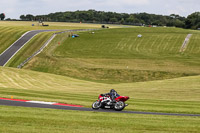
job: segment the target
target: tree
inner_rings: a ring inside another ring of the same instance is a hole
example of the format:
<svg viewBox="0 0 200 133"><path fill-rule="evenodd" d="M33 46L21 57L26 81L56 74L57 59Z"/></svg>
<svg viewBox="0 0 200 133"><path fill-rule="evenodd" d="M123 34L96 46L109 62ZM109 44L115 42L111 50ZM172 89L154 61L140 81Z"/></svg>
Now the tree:
<svg viewBox="0 0 200 133"><path fill-rule="evenodd" d="M134 21L134 16L132 15L130 15L129 18L126 19L126 22L131 23L135 22Z"/></svg>
<svg viewBox="0 0 200 133"><path fill-rule="evenodd" d="M20 18L21 20L26 21L31 21L35 20L35 16L31 15L32 14L28 14L25 16L26 15L21 15Z"/></svg>
<svg viewBox="0 0 200 133"><path fill-rule="evenodd" d="M160 26L161 24L162 23L158 20L154 20L156 21L153 21L152 25L155 25Z"/></svg>
<svg viewBox="0 0 200 133"><path fill-rule="evenodd" d="M116 18L112 18L111 17L110 22L114 23L118 21L117 20Z"/></svg>
<svg viewBox="0 0 200 133"><path fill-rule="evenodd" d="M181 21L178 19L176 19L174 23L174 25L177 27L179 27L182 28L180 27L184 28L185 27L185 23Z"/></svg>
<svg viewBox="0 0 200 133"><path fill-rule="evenodd" d="M26 17L27 20L30 21L34 20L34 16L30 14L27 14Z"/></svg>
<svg viewBox="0 0 200 133"><path fill-rule="evenodd" d="M199 27L200 17L198 16L200 16L198 12L193 14L189 15L187 19L178 15L174 14L172 14L169 16L158 15L154 14L142 13L138 13L130 14L126 13L106 12L102 11L88 10L87 11L83 10L83 11L78 10L76 11L71 11L61 12L51 13L47 15L40 15L34 16L30 14L26 15L21 15L20 18L21 20L30 21L35 20L61 22L82 22L103 23L109 23L124 24L143 25L149 25L153 24L154 25L165 26L165 25L169 26L173 26L185 28L191 28L195 29L195 28Z"/></svg>
<svg viewBox="0 0 200 133"><path fill-rule="evenodd" d="M22 20L26 20L26 19L25 15L21 15L20 18Z"/></svg>
<svg viewBox="0 0 200 133"><path fill-rule="evenodd" d="M182 17L180 16L175 14L171 14L170 17L173 17L171 18L178 19Z"/></svg>
<svg viewBox="0 0 200 133"><path fill-rule="evenodd" d="M4 20L5 19L5 15L6 14L2 13L0 15L0 20Z"/></svg>
<svg viewBox="0 0 200 133"><path fill-rule="evenodd" d="M200 22L199 22L196 27L198 28L196 29L200 28Z"/></svg>
<svg viewBox="0 0 200 133"><path fill-rule="evenodd" d="M200 12L196 12L194 13L193 13L187 17L187 18L185 22L186 28L188 28L197 29L199 25L200 19Z"/></svg>
<svg viewBox="0 0 200 133"><path fill-rule="evenodd" d="M121 18L120 23L120 24L124 24L125 22L124 18Z"/></svg>

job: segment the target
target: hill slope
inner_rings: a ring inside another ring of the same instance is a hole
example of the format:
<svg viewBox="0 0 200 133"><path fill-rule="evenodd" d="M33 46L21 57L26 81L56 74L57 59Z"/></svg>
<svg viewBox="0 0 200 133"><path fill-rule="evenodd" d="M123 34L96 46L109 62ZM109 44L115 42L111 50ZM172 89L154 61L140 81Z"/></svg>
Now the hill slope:
<svg viewBox="0 0 200 133"><path fill-rule="evenodd" d="M139 27L135 28L130 28L112 29L95 31L95 34L81 32L79 38L67 38L67 34L61 35L51 43L47 49L28 64L25 68L33 70L51 73L87 80L94 81L112 83L147 81L166 79L196 75L200 74L199 65L200 67L200 50L198 44L200 37L199 31L186 30L174 28L150 28ZM193 34L191 40L188 45L186 50L182 53L179 52L183 42L184 42L185 38L189 33ZM137 37L138 34L143 34L142 38ZM61 45L57 44L61 41Z"/></svg>
<svg viewBox="0 0 200 133"><path fill-rule="evenodd" d="M53 102L59 102L71 104L79 104L88 107L96 100L99 94L107 92L113 88L117 90L120 95L126 95L130 96L129 105L125 110L130 110L154 112L163 112L200 114L200 76L188 76L189 75L199 75L199 52L198 47L199 33L177 29L152 29L154 30L135 28L137 29L128 29L104 30L95 32L95 34L87 33L80 33L80 38L73 39L67 38L68 34L57 36L45 51L32 60L25 68L49 73L38 72L22 69L0 67L0 97L10 98L12 96L19 99L35 100ZM83 132L134 132L158 132L162 131L167 132L198 132L200 128L199 125L199 117L158 116L129 114L109 113L109 118L108 113L71 111L31 108L0 106L0 132ZM45 40L50 34L43 34L38 36L20 52L10 65L15 66L22 59L31 54L37 46L37 44ZM192 39L185 52L181 54L177 52L178 48L182 44L177 44L172 42L181 42L187 34L193 32ZM140 40L136 37L139 33L145 35ZM25 56L20 58L24 50L26 51ZM159 36L155 40L152 38L155 34ZM160 41L159 38L162 38L161 44L155 42ZM154 49L150 50L149 42ZM186 74L188 77L175 78L175 77L185 76ZM79 80L80 78L90 80L94 81ZM106 82L112 83L117 82L117 84L107 84ZM162 42L167 46L164 49ZM134 78L128 79L132 74ZM170 42L167 38L173 38ZM135 82L138 79L143 82ZM32 49L27 50L30 45ZM147 80L158 80L145 82ZM121 82L132 82L130 83L119 83ZM111 37L111 41L106 37ZM153 77L151 79L143 77ZM99 79L103 83L98 83ZM165 79L173 77L174 79ZM61 41L61 45L57 44ZM175 49L171 48L172 45Z"/></svg>
<svg viewBox="0 0 200 133"><path fill-rule="evenodd" d="M170 80L154 81L148 82L134 83L112 84L98 83L79 80L62 76L37 72L26 70L22 70L10 68L4 68L0 67L0 89L1 97L7 97L14 96L14 98L33 100L38 100L79 104L90 107L91 103L96 100L99 94L107 92L112 88L116 89L121 95L129 95L131 99L127 102L131 105L126 109L131 110L149 111L162 112L171 112L194 113L200 113L200 105L199 103L200 99L199 95L200 91L200 76L196 76L181 78Z"/></svg>
<svg viewBox="0 0 200 133"><path fill-rule="evenodd" d="M0 39L0 54L3 52L12 44L24 34L22 33L24 33L31 30L44 30L57 29L61 31L63 30L76 29L88 29L99 28L102 26L98 24L88 24L68 23L58 23L48 22L49 26L41 26L37 23L39 22L33 22L35 21L30 22L24 21L26 22L20 21L0 21L0 34L1 32ZM43 45L49 38L52 34L56 32L55 30L54 32L42 33L33 38L28 44L26 44L24 48L20 50L18 54L12 58L12 59L7 65L7 66L16 67L22 62L29 57ZM31 25L34 24L34 26Z"/></svg>

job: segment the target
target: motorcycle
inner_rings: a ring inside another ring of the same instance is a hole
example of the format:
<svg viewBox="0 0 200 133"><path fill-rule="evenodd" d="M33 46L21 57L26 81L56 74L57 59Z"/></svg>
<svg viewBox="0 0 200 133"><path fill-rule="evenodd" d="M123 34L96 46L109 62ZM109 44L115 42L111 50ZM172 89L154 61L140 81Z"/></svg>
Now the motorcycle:
<svg viewBox="0 0 200 133"><path fill-rule="evenodd" d="M115 101L112 101L110 96L108 95L106 95L100 94L97 101L96 101L92 104L92 108L95 110L98 110L99 108L104 109L113 109L117 111L121 111L122 110L127 106L129 105L124 103L126 102L124 101L126 101L130 98L127 96L120 96L116 98L115 97Z"/></svg>

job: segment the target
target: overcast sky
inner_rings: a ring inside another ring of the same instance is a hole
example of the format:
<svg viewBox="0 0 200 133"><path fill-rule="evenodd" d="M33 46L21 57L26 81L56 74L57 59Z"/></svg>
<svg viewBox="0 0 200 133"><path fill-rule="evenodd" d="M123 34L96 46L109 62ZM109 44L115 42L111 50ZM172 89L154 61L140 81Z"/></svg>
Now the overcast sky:
<svg viewBox="0 0 200 133"><path fill-rule="evenodd" d="M6 18L13 18L18 19L20 15L26 14L41 15L57 12L64 11L70 11L83 10L94 9L100 11L111 11L121 13L138 13L145 12L149 13L167 15L174 14L178 14L186 17L190 14L197 11L200 11L200 0L0 0L0 13L4 13L6 14Z"/></svg>

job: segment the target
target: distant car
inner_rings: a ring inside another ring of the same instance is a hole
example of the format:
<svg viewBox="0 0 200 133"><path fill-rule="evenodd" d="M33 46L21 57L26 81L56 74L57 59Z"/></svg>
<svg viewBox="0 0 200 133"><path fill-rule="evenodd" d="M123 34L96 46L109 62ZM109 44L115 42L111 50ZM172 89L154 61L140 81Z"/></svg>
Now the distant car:
<svg viewBox="0 0 200 133"><path fill-rule="evenodd" d="M104 25L102 25L102 28L106 28L106 26Z"/></svg>
<svg viewBox="0 0 200 133"><path fill-rule="evenodd" d="M105 28L110 28L107 26L103 25L100 27Z"/></svg>
<svg viewBox="0 0 200 133"><path fill-rule="evenodd" d="M79 37L79 35L75 34L74 35L73 33L72 38Z"/></svg>

